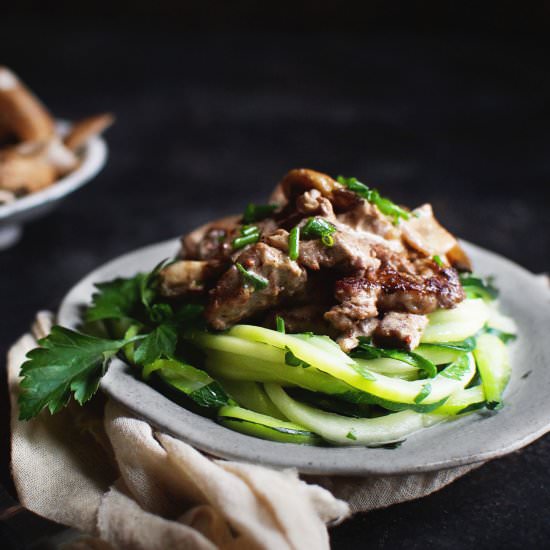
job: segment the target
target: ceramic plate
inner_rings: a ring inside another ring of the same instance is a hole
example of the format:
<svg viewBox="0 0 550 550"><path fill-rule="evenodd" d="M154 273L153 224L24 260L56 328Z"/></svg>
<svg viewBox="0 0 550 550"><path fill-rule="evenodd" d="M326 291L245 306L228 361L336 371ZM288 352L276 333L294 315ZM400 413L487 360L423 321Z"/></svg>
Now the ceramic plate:
<svg viewBox="0 0 550 550"><path fill-rule="evenodd" d="M95 136L88 140L80 155L81 162L77 169L60 179L50 186L42 190L23 197L7 204L0 204L0 250L7 248L15 243L21 235L21 227L26 222L49 213L63 198L88 182L100 171L106 162L107 154L107 146L102 138ZM61 136L68 130L70 124L58 121L57 126Z"/></svg>
<svg viewBox="0 0 550 550"><path fill-rule="evenodd" d="M397 474L436 470L458 466L498 457L519 449L550 431L550 341L550 290L546 280L491 252L466 243L465 247L473 260L477 272L484 275L493 274L500 289L503 312L513 316L519 327L519 339L511 346L513 374L505 396L506 406L498 413L475 413L457 421L429 428L411 436L400 446L394 449L312 447L266 441L232 431L181 407L149 386L130 375L127 367L119 359L113 362L100 387L104 392L153 425L215 456L277 467L296 467L300 472L314 474ZM69 327L78 327L81 307L90 301L94 283L149 270L162 260L173 256L178 248L178 241L174 240L147 247L125 255L97 269L75 286L64 299L59 312L59 324Z"/></svg>

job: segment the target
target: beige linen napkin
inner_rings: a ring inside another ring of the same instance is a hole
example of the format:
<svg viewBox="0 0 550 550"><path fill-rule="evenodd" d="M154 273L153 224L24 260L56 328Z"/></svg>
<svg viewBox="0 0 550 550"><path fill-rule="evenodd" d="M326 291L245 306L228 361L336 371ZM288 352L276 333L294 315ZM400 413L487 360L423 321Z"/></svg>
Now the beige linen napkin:
<svg viewBox="0 0 550 550"><path fill-rule="evenodd" d="M30 422L18 422L17 398L19 370L27 352L36 346L36 339L47 335L52 325L52 314L43 311L37 315L31 334L24 335L10 350L8 356L8 379L11 399L12 473L19 499L24 506L42 516L80 530L94 538L81 539L73 548L167 549L178 548L203 550L244 548L253 550L329 548L327 526L342 521L352 513L374 509L424 496L441 488L477 466L473 465L437 472L403 476L341 477L307 476L307 483L292 470L279 471L264 467L210 458L183 442L157 431L121 406L100 396L83 408L73 404L57 415L42 414Z"/></svg>

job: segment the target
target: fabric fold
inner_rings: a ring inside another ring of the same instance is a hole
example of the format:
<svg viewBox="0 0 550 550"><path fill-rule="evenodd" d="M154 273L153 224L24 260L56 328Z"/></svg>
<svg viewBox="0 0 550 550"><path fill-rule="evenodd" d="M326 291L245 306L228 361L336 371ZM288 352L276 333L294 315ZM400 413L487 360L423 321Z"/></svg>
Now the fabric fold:
<svg viewBox="0 0 550 550"><path fill-rule="evenodd" d="M210 458L184 442L158 431L119 404L100 395L84 407L72 404L54 417L44 412L30 422L19 422L17 403L19 371L27 352L38 344L36 339L47 335L54 319L49 312L39 312L33 326L33 334L24 335L10 350L8 356L8 380L11 404L12 451L12 475L21 504L40 515L79 530L87 535L72 544L74 549L148 549L184 548L194 550L222 549L277 550L328 549L330 545L327 526L341 522L351 514L417 498L438 490L479 465L473 465L435 472L402 476L337 477L305 476L301 479L295 470L278 470L256 465Z"/></svg>

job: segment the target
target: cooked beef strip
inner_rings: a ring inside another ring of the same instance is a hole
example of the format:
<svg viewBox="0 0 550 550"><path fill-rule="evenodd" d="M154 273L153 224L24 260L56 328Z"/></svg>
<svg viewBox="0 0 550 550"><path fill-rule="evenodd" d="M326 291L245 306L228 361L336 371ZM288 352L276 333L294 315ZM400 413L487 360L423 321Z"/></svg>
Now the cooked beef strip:
<svg viewBox="0 0 550 550"><path fill-rule="evenodd" d="M379 320L376 318L370 318L358 322L349 330L338 336L337 341L343 351L348 353L356 347L359 343L358 337L367 337L371 336L379 324Z"/></svg>
<svg viewBox="0 0 550 550"><path fill-rule="evenodd" d="M182 237L182 250L180 255L183 259L194 260L200 260L221 259L228 258L233 251L230 245L229 235L236 232L240 218L239 216L229 216L204 225Z"/></svg>
<svg viewBox="0 0 550 550"><path fill-rule="evenodd" d="M463 300L465 296L456 271L452 268L440 267L434 264L434 274L426 277L398 271L388 266L382 268L376 273L375 280L381 289L377 304L380 311L396 311L423 314L430 313L439 307L446 308L451 308Z"/></svg>
<svg viewBox="0 0 550 550"><path fill-rule="evenodd" d="M412 314L411 319L440 307L449 308L465 298L455 269L446 264L462 269L470 263L453 236L437 223L429 204L417 209L412 217L396 225L376 207L325 174L299 168L288 173L277 187L272 200L281 206L271 217L256 223L261 229L261 241L238 251L232 247L233 239L241 234L242 217L231 217L208 224L183 238L181 258L192 261L187 266L175 264L162 275L161 290L168 296L178 296L182 293L204 290L210 285L197 284L193 274L207 268L199 262L214 263L223 273L210 293L206 316L212 328L224 329L246 318L260 319L266 311L268 321L279 311L288 318L287 330L310 330L335 335L343 349L348 350L357 345L357 336L377 333L381 339L388 337L396 346L407 347L415 344L415 334L402 328L413 324L405 314ZM297 262L288 259L288 232L297 225L303 227L309 217L319 217L334 225L333 246L327 246L318 238L301 237ZM267 289L255 290L243 283L242 277L233 264L238 261L246 268L268 279ZM339 278L334 293L325 286L310 293L308 281L317 276L332 288L335 280ZM431 258L439 254L444 264L441 268ZM401 333L393 324L401 322ZM289 310L288 297L292 297L292 306ZM387 315L398 312L397 317ZM378 318L385 313L383 321Z"/></svg>
<svg viewBox="0 0 550 550"><path fill-rule="evenodd" d="M307 279L306 271L281 251L263 243L256 243L242 251L236 259L244 268L267 279L269 284L266 288L257 290L244 282L241 274L234 265L225 272L218 281L216 287L211 291L208 305L205 312L206 319L213 328L223 330L244 319L281 303L283 299L291 297L304 289Z"/></svg>
<svg viewBox="0 0 550 550"><path fill-rule="evenodd" d="M365 331L363 326L366 319L375 319L380 312L401 312L415 314L426 314L439 307L450 308L465 298L456 271L452 268L442 268L430 259L420 259L413 261L396 262L400 257L389 251L384 258L386 262L377 270L370 270L339 280L335 286L335 298L339 303L331 308L325 315L325 319L344 335L341 345L347 350L354 343L353 335L362 335ZM394 347L409 347L409 340L414 343L414 337L404 339L399 345L398 336L393 335ZM382 250L377 249L380 256Z"/></svg>
<svg viewBox="0 0 550 550"><path fill-rule="evenodd" d="M332 236L334 240L333 246L327 246L318 238L300 241L298 263L304 267L313 271L318 271L323 268L332 268L349 272L379 267L380 263L374 255L369 239L362 238L361 234L347 229L344 225L340 225L337 230ZM287 253L289 233L282 228L263 238L266 243ZM304 220L299 226L304 226Z"/></svg>
<svg viewBox="0 0 550 550"><path fill-rule="evenodd" d="M272 328L276 328L276 317L279 316L284 320L286 333L296 333L311 332L318 334L336 335L337 333L325 320L323 316L327 308L326 304L319 303L319 304L314 303L299 306L273 310L266 319L265 324Z"/></svg>
<svg viewBox="0 0 550 550"><path fill-rule="evenodd" d="M378 310L376 304L380 290L378 286L365 278L351 277L347 277L336 282L335 289L335 297L340 303L334 306L324 314L325 319L341 332L349 332L360 321L378 316Z"/></svg>
<svg viewBox="0 0 550 550"><path fill-rule="evenodd" d="M223 265L216 261L179 260L162 269L159 275L160 283L159 290L162 295L168 297L177 297L189 294L203 293L210 282L223 271Z"/></svg>
<svg viewBox="0 0 550 550"><path fill-rule="evenodd" d="M358 345L357 336L370 336L378 323L377 317L378 313L376 302L380 289L366 278L348 277L336 282L335 287L335 297L340 302L325 313L324 318L341 334L337 341L346 353Z"/></svg>
<svg viewBox="0 0 550 550"><path fill-rule="evenodd" d="M400 229L389 220L387 216L383 215L376 206L364 200L362 198L360 203L352 209L337 216L338 221L347 225L353 229L365 232L370 232L388 239L400 239L401 235Z"/></svg>
<svg viewBox="0 0 550 550"><path fill-rule="evenodd" d="M383 318L378 324L373 334L373 339L376 346L388 348L404 348L411 351L419 345L422 334L428 323L428 318L424 315L419 315L408 313L401 313L392 311L385 314Z"/></svg>

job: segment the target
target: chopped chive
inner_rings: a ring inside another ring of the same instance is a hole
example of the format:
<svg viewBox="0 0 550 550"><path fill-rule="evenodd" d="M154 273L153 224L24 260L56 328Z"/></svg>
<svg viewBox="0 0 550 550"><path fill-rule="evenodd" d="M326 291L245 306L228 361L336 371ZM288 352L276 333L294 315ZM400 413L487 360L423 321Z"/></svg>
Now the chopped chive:
<svg viewBox="0 0 550 550"><path fill-rule="evenodd" d="M291 260L296 260L299 255L299 250L300 228L297 226L290 231L288 243L289 249L289 256Z"/></svg>
<svg viewBox="0 0 550 550"><path fill-rule="evenodd" d="M346 436L346 438L351 440L356 441L357 439L357 438L353 430L354 429L350 430Z"/></svg>
<svg viewBox="0 0 550 550"><path fill-rule="evenodd" d="M336 230L335 226L326 220L322 218L318 217L310 217L305 224L302 229L302 234L307 237L321 237L326 234L330 235L337 231Z"/></svg>
<svg viewBox="0 0 550 550"><path fill-rule="evenodd" d="M246 225L256 221L259 221L268 217L279 207L275 204L261 205L257 205L253 203L249 203L247 206L243 215L243 221Z"/></svg>
<svg viewBox="0 0 550 550"><path fill-rule="evenodd" d="M407 220L410 218L410 213L388 199L381 196L377 190L371 188L359 181L354 177L346 178L343 176L338 176L337 181L366 200L370 203L375 205L383 214L393 217L394 224L398 224L401 218Z"/></svg>
<svg viewBox="0 0 550 550"><path fill-rule="evenodd" d="M334 244L334 239L332 235L331 235L326 234L321 237L321 240L325 246L330 247L332 247Z"/></svg>
<svg viewBox="0 0 550 550"><path fill-rule="evenodd" d="M442 267L444 266L444 262L443 261L439 255L434 255L432 259L438 266Z"/></svg>
<svg viewBox="0 0 550 550"><path fill-rule="evenodd" d="M334 245L334 239L331 235L337 231L334 225L322 218L317 217L308 219L302 230L302 235L306 237L319 237L325 246L330 247Z"/></svg>
<svg viewBox="0 0 550 550"><path fill-rule="evenodd" d="M259 233L259 229L257 226L253 225L243 225L241 229L241 235L244 236L255 233Z"/></svg>
<svg viewBox="0 0 550 550"><path fill-rule="evenodd" d="M238 262L235 265L242 276L244 281L245 286L251 285L256 290L261 290L267 287L270 282L264 277L247 270Z"/></svg>
<svg viewBox="0 0 550 550"><path fill-rule="evenodd" d="M260 237L260 233L253 233L235 238L232 243L233 249L240 249L250 244L253 244L259 241Z"/></svg>
<svg viewBox="0 0 550 550"><path fill-rule="evenodd" d="M277 315L276 318L276 330L279 332L284 334L285 332L285 323L283 318Z"/></svg>

